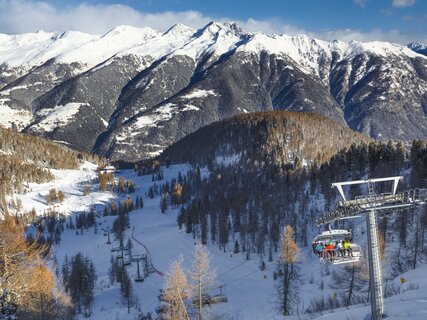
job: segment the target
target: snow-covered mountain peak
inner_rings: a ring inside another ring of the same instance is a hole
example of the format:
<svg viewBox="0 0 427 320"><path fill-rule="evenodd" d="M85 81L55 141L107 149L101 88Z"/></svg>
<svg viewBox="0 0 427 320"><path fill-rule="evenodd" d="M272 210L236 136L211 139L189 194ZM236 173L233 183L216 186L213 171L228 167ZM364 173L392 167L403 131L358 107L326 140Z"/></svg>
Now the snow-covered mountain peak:
<svg viewBox="0 0 427 320"><path fill-rule="evenodd" d="M417 42L413 42L407 45L407 47L411 50L420 54L425 55L427 56L427 46L421 43Z"/></svg>
<svg viewBox="0 0 427 320"><path fill-rule="evenodd" d="M84 36L70 37L71 34L76 35L75 33L68 33L68 37L60 37L60 33L50 33L39 31L39 32L15 35L0 35L0 64L5 64L11 67L29 67L41 64L54 57L61 52L66 51L78 44L86 42L91 38Z"/></svg>
<svg viewBox="0 0 427 320"><path fill-rule="evenodd" d="M414 50L415 48L415 50L422 49L427 49L427 46L419 42L415 41L416 42L412 42L407 45L407 47Z"/></svg>
<svg viewBox="0 0 427 320"><path fill-rule="evenodd" d="M204 27L198 30L189 41L183 47L173 52L178 55L185 55L191 57L196 60L198 60L206 54L214 54L214 56L219 56L236 48L240 45L242 38L247 37L246 33L234 23L224 23L212 21Z"/></svg>
<svg viewBox="0 0 427 320"><path fill-rule="evenodd" d="M404 55L412 57L419 56L414 51L425 49L421 43L414 43L406 47L385 42L375 42L363 43L359 42L325 41L313 38L303 34L295 36L257 33L251 33L244 30L236 23L212 21L197 31L189 27L179 23L173 26L165 33L161 33L148 27L139 28L125 25L118 26L102 35L94 35L75 31L55 32L36 31L38 32L16 35L8 35L0 34L0 64L5 64L11 67L30 67L40 65L50 59L55 58L57 62L64 63L78 62L89 68L105 61L114 56L119 56L129 53L137 54L142 56L149 55L156 59L173 52L188 55L196 59L206 52L214 52L218 55L237 48L253 52L267 51L273 53L285 55L298 62L304 60L314 61L317 56L331 56L332 52L338 53L340 57L344 58L367 52L386 57L390 55Z"/></svg>
<svg viewBox="0 0 427 320"><path fill-rule="evenodd" d="M121 26L117 26L106 33L101 37L139 37L137 38L144 37L153 37L159 34L159 32L149 27L144 27L140 28L127 25L119 25Z"/></svg>
<svg viewBox="0 0 427 320"><path fill-rule="evenodd" d="M195 32L196 31L192 28L180 23L178 23L174 25L163 34L164 36L167 35L172 36L170 35L179 36L189 36L194 34Z"/></svg>
<svg viewBox="0 0 427 320"><path fill-rule="evenodd" d="M118 26L102 36L95 38L72 50L65 52L57 57L56 61L64 63L80 62L85 64L89 67L95 66L116 55L119 54L123 51L133 48L146 42L161 34L159 32L149 27L143 28L139 28L128 26Z"/></svg>
<svg viewBox="0 0 427 320"><path fill-rule="evenodd" d="M378 41L366 42L352 41L348 43L348 47L346 51L346 56L353 56L364 53L369 53L384 57L388 57L393 55L402 56L407 56L413 58L419 56L419 55L405 46L393 43Z"/></svg>
<svg viewBox="0 0 427 320"><path fill-rule="evenodd" d="M236 36L248 35L249 33L245 31L239 26L236 23L232 22L224 22L212 21L209 23L204 27L198 30L196 34L200 36L205 35L211 35L213 36L218 34L219 33L227 33L232 34Z"/></svg>

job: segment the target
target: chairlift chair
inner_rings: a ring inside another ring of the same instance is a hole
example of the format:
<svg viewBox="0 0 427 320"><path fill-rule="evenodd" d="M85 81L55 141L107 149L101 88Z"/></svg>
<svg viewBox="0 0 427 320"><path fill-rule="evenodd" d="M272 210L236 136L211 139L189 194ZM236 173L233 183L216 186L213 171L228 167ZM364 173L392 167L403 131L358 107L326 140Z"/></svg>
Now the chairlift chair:
<svg viewBox="0 0 427 320"><path fill-rule="evenodd" d="M328 262L334 265L338 265L343 264L358 262L362 259L362 250L360 246L356 244L352 243L351 246L351 256L338 256L334 257L330 260L328 260Z"/></svg>
<svg viewBox="0 0 427 320"><path fill-rule="evenodd" d="M324 256L320 256L320 262L328 262L334 265L344 264L349 263L357 262L361 260L362 256L362 250L360 246L351 242L350 246L351 250L348 252L344 250L339 251L334 249L326 251L322 251ZM347 241L351 241L352 237L351 230L343 230L339 229L333 230L331 228L327 231L325 231L318 235L313 238L312 243L313 248L317 243L325 243L334 242L332 243Z"/></svg>
<svg viewBox="0 0 427 320"><path fill-rule="evenodd" d="M228 301L227 296L223 294L216 294L211 297L211 302L212 304L225 303Z"/></svg>

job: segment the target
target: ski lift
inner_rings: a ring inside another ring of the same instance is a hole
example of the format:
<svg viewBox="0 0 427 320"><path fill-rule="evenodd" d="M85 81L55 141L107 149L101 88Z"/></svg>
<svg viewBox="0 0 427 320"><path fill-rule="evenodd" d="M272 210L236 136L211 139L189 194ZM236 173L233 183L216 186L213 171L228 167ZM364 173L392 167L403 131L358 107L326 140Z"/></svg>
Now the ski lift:
<svg viewBox="0 0 427 320"><path fill-rule="evenodd" d="M357 262L361 260L362 256L362 251L360 246L351 242L352 235L350 230L333 230L329 227L329 231L325 231L313 238L312 243L313 253L317 255L321 262L328 262L335 265ZM321 247L317 248L320 244Z"/></svg>
<svg viewBox="0 0 427 320"><path fill-rule="evenodd" d="M228 301L227 296L223 294L216 294L211 297L211 302L212 304L225 303Z"/></svg>
<svg viewBox="0 0 427 320"><path fill-rule="evenodd" d="M228 300L226 293L226 289L225 284L223 284L219 286L220 291L219 293L212 296L211 299L211 304L226 303Z"/></svg>
<svg viewBox="0 0 427 320"><path fill-rule="evenodd" d="M135 282L140 283L138 282L142 282L144 281L144 277L141 276L140 272L140 268L139 263L141 260L141 258L139 257L137 257L133 260L137 262L137 275L134 280Z"/></svg>

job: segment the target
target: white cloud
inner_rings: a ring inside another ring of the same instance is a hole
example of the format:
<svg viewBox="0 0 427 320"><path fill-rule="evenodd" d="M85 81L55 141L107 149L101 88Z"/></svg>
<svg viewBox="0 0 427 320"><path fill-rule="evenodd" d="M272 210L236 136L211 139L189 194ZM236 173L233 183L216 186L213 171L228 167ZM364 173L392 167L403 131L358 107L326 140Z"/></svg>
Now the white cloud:
<svg viewBox="0 0 427 320"><path fill-rule="evenodd" d="M25 0L0 0L0 33L14 34L18 33L33 32L37 30L54 31L74 30L96 34L102 34L119 25L131 25L137 27L149 26L160 31L165 31L173 25L179 22L194 28L199 28L216 19L195 11L148 13L140 12L128 6L118 4L104 5L93 5L85 3L74 6L69 6L62 8L55 7L45 2L36 2ZM326 40L332 40L337 39L345 41L355 40L364 42L377 40L395 42L405 44L412 41L425 41L424 34L411 35L402 33L396 30L384 31L379 29L375 29L367 32L353 29L346 29L315 31L308 30L289 24L277 17L273 17L266 20L258 20L250 18L246 20L237 20L236 23L244 29L253 32L258 32L295 35L300 34L306 34L310 36ZM224 17L219 21L230 21L231 19Z"/></svg>
<svg viewBox="0 0 427 320"><path fill-rule="evenodd" d="M246 30L255 32L260 31L268 33L286 34L291 35L305 34L312 37L324 40L339 40L349 42L353 40L362 42L379 41L384 41L403 44L407 44L413 41L425 41L425 35L421 31L419 34L403 33L398 30L389 30L385 31L380 29L374 29L367 31L363 31L349 28L345 29L324 30L316 31L307 30L281 22L279 19L274 19L267 21L261 21L250 19L247 21L235 21Z"/></svg>
<svg viewBox="0 0 427 320"><path fill-rule="evenodd" d="M400 8L412 6L415 4L416 0L393 0L392 4L394 8L395 7L400 7Z"/></svg>
<svg viewBox="0 0 427 320"><path fill-rule="evenodd" d="M373 29L369 31L363 31L352 29L340 29L336 30L329 30L318 33L312 35L321 39L330 40L337 39L348 42L352 40L363 42L376 41L386 41L396 43L406 44L415 40L416 40L416 36L412 34L406 34L401 32L397 30L392 30L384 31L380 29Z"/></svg>
<svg viewBox="0 0 427 320"><path fill-rule="evenodd" d="M7 33L23 33L37 30L54 31L73 30L97 34L101 34L106 32L118 25L130 25L138 27L149 26L161 31L165 31L175 23L180 22L191 27L199 27L204 25L212 19L203 15L197 11L169 12L168 11L156 14L145 13L139 12L128 6L118 4L104 5L94 5L83 3L76 6L68 7L59 9L45 2L37 2L22 0L0 0L0 32Z"/></svg>
<svg viewBox="0 0 427 320"><path fill-rule="evenodd" d="M367 2L367 0L353 0L353 3L361 7L365 7L365 6Z"/></svg>

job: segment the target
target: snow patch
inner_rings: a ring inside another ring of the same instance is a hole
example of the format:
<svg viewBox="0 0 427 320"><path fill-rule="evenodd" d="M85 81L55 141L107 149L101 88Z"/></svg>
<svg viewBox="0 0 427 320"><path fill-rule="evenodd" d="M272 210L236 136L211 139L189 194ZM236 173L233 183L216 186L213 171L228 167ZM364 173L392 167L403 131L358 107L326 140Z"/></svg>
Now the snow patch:
<svg viewBox="0 0 427 320"><path fill-rule="evenodd" d="M0 125L10 129L14 123L20 131L27 126L31 122L32 116L31 112L21 109L22 110L13 109L8 106L4 102L9 101L6 99L0 99Z"/></svg>
<svg viewBox="0 0 427 320"><path fill-rule="evenodd" d="M197 89L190 93L181 97L183 99L189 99L200 98L204 98L211 95L216 95L215 91L213 90L209 90Z"/></svg>
<svg viewBox="0 0 427 320"><path fill-rule="evenodd" d="M20 86L11 87L10 89L6 89L2 91L1 92L2 95L10 95L10 92L21 89L22 91L22 89L26 89L29 87L26 85L18 85ZM33 84L36 85L36 84L37 83Z"/></svg>
<svg viewBox="0 0 427 320"><path fill-rule="evenodd" d="M184 109L181 110L184 111L200 111L200 108L197 107L193 105L186 105Z"/></svg>
<svg viewBox="0 0 427 320"><path fill-rule="evenodd" d="M228 166L233 165L239 162L241 158L241 156L237 154L233 154L231 155L217 155L215 159L215 163L218 165Z"/></svg>
<svg viewBox="0 0 427 320"><path fill-rule="evenodd" d="M54 130L56 128L65 125L70 122L79 111L82 106L88 106L88 103L69 103L65 105L59 105L52 109L42 109L38 111L37 116L44 118L39 122L33 126L36 130L41 130L49 132Z"/></svg>
<svg viewBox="0 0 427 320"><path fill-rule="evenodd" d="M176 104L168 103L154 111L154 113L149 115L139 117L136 121L132 126L132 128L136 129L146 127L151 127L156 126L158 122L170 120L173 116L174 112L175 114L177 110Z"/></svg>

